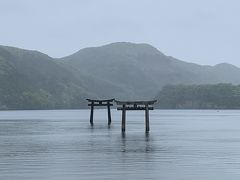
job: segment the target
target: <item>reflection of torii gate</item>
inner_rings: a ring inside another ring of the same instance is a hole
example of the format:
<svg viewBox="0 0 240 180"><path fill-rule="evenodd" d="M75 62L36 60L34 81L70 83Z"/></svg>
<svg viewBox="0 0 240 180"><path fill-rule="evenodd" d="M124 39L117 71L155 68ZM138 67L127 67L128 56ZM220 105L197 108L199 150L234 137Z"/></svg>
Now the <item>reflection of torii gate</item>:
<svg viewBox="0 0 240 180"><path fill-rule="evenodd" d="M88 106L91 106L90 120L90 124L93 125L93 118L94 106L107 106L108 114L108 125L112 124L111 123L111 111L110 106L113 106L113 103L111 103L115 100L113 99L101 100L97 100L87 99L88 103L89 102Z"/></svg>
<svg viewBox="0 0 240 180"><path fill-rule="evenodd" d="M154 110L153 105L156 101L157 100L147 101L119 101L115 100L115 101L118 106L120 105L121 106L116 109L118 110L122 110L122 132L125 132L126 118L126 110L145 110L145 120L146 132L149 132L150 129L149 124L149 110Z"/></svg>

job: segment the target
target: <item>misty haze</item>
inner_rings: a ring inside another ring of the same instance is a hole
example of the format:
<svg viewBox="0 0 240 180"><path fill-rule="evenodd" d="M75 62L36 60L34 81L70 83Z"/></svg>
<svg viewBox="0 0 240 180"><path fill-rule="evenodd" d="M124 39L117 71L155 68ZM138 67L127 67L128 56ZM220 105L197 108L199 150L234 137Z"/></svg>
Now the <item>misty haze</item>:
<svg viewBox="0 0 240 180"><path fill-rule="evenodd" d="M239 179L240 145L240 88L239 37L240 25L238 20L240 3L236 0L222 1L158 0L103 0L99 1L68 0L56 1L38 0L34 1L0 0L0 148L0 179L7 180L19 179L28 180L55 180L104 179L131 179L198 180L207 179L212 180Z"/></svg>

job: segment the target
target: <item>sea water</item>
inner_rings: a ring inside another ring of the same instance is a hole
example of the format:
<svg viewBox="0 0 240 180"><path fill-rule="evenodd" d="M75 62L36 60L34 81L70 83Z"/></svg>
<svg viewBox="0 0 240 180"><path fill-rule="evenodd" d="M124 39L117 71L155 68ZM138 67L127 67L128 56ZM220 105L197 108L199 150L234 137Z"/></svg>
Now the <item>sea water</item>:
<svg viewBox="0 0 240 180"><path fill-rule="evenodd" d="M111 180L121 180L125 179L134 180L148 179L179 180L201 180L205 179L214 180L233 180L240 179L240 111L234 110L155 110L150 112L150 130L149 134L145 134L145 120L144 112L138 111L128 111L127 115L126 134L121 134L121 112L112 109L112 124L109 128L107 124L107 110L96 110L94 113L94 127L90 126L89 121L90 110L40 110L38 111L0 111L0 180L82 180L94 179Z"/></svg>

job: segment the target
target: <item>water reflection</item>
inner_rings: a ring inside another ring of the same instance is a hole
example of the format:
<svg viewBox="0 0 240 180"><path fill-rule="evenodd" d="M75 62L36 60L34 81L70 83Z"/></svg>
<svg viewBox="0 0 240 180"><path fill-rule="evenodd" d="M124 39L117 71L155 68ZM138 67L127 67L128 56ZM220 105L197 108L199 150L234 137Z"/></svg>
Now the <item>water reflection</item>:
<svg viewBox="0 0 240 180"><path fill-rule="evenodd" d="M121 151L124 152L144 153L148 153L154 150L153 145L153 141L151 140L150 133L146 133L143 135L136 135L128 134L123 132L121 138Z"/></svg>
<svg viewBox="0 0 240 180"><path fill-rule="evenodd" d="M115 120L110 127L106 124L105 111L99 111L98 119L92 127L89 123L89 111L41 111L35 112L31 111L23 112L4 112L4 118L8 117L8 113L10 117L16 119L1 119L1 111L0 114L0 179L7 180L17 179L32 180L58 180L65 179L69 180L88 179L112 179L116 180L129 179L163 179L167 180L180 179L192 179L196 180L209 179L216 179L220 180L240 178L239 168L240 156L239 150L240 144L240 127L239 123L240 111L235 111L231 112L225 111L217 112L211 111L154 111L151 120L151 131L147 134L144 133L144 122L138 118L138 114L131 114L131 118L129 118L127 131L121 134L121 123L119 114L113 114ZM27 116L27 120L23 117ZM40 117L44 119L37 119Z"/></svg>

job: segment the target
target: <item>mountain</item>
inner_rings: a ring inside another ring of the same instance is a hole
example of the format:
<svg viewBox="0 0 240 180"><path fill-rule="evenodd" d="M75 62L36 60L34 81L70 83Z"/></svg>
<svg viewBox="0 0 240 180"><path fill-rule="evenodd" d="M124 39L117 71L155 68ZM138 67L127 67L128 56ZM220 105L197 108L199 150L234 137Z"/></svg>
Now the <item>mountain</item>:
<svg viewBox="0 0 240 180"><path fill-rule="evenodd" d="M164 54L152 46L147 44L139 44L122 42L105 45L100 47L94 47L82 49L75 53L69 56L61 58L52 58L47 55L37 51L24 50L17 48L4 46L0 46L0 109L47 109L70 108L81 108L86 106L85 98L115 98L123 100L150 99L154 98L164 86L170 84L174 85L179 84L206 84L227 83L240 84L240 70L238 67L224 63L213 66L204 66L192 63L185 62Z"/></svg>
<svg viewBox="0 0 240 180"><path fill-rule="evenodd" d="M158 61L159 56L164 57L165 56L156 49L151 46L144 44L138 45L130 43L115 43L109 45L100 47L83 49L72 55L58 60L58 62L67 68L75 72L76 76L80 76L84 75L88 77L88 81L86 85L87 87L89 82L94 82L90 88L93 92L98 94L101 93L101 96L105 98L114 97L124 99L149 98L155 93L155 89L157 85L153 79L154 75L149 73L149 62L154 63ZM160 61L160 64L168 63L169 62Z"/></svg>
<svg viewBox="0 0 240 180"><path fill-rule="evenodd" d="M90 95L81 85L79 78L74 77L73 73L60 66L51 58L43 53L15 48L12 47L0 46L0 109L40 109L63 108L83 107L83 96L87 97Z"/></svg>
<svg viewBox="0 0 240 180"><path fill-rule="evenodd" d="M192 63L188 63L169 56L165 55L151 45L145 44L139 44L120 42L103 46L83 49L74 54L57 60L61 64L76 74L76 76L82 77L83 74L88 77L88 81L94 81L93 85L90 89L96 94L101 93L101 96L106 97L115 97L121 99L146 99L153 98L159 91L162 87L168 84L204 84L227 83L240 84L240 68L227 64L221 64L214 66L204 66Z"/></svg>

